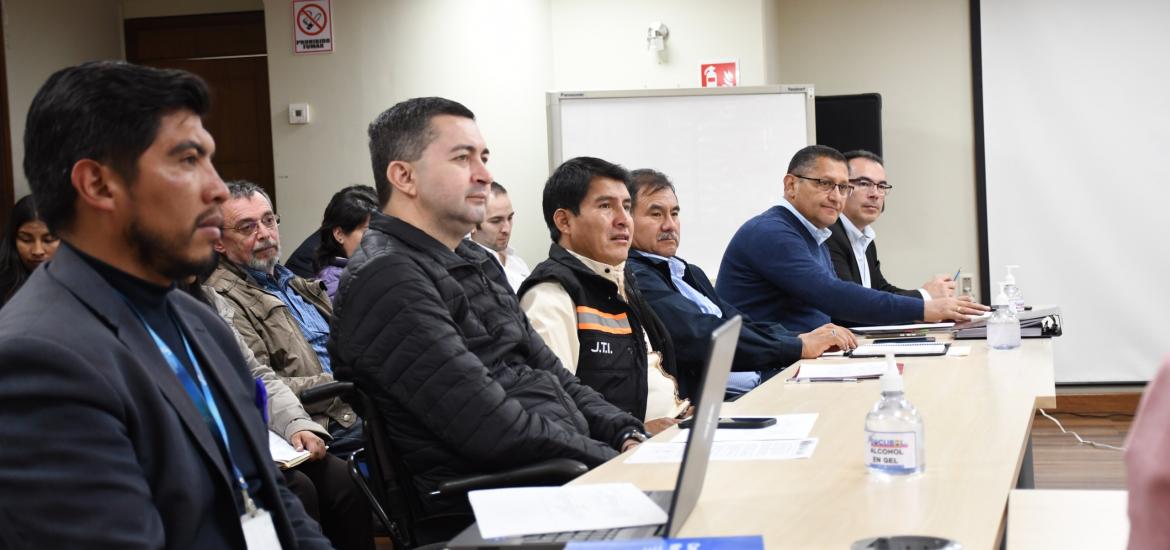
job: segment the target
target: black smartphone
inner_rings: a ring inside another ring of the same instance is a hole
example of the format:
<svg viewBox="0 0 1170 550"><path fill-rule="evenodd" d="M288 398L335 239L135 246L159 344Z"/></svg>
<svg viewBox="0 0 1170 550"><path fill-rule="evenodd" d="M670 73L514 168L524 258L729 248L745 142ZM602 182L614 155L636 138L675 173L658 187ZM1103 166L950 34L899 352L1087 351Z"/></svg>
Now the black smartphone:
<svg viewBox="0 0 1170 550"><path fill-rule="evenodd" d="M875 344L898 343L932 343L936 341L934 337L905 337L903 338L890 338L876 339L871 343Z"/></svg>
<svg viewBox="0 0 1170 550"><path fill-rule="evenodd" d="M757 418L743 417L719 418L717 427L721 429L755 429L762 428L776 424L776 419L771 417ZM692 427L693 421L693 417L681 421L678 425L680 429L688 429Z"/></svg>

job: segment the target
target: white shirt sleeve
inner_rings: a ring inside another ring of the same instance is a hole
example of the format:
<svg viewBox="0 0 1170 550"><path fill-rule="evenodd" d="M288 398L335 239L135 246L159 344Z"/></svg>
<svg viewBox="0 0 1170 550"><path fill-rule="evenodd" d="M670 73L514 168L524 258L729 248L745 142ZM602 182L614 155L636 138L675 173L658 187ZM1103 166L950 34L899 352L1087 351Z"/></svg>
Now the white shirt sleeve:
<svg viewBox="0 0 1170 550"><path fill-rule="evenodd" d="M928 291L923 288L918 288L917 290L921 295L924 301L928 301L932 299L932 297L929 293Z"/></svg>
<svg viewBox="0 0 1170 550"><path fill-rule="evenodd" d="M565 368L574 374L576 373L580 344L577 332L577 320L574 305L570 297L560 284L555 282L544 282L534 286L520 299L520 305L537 333L560 360Z"/></svg>

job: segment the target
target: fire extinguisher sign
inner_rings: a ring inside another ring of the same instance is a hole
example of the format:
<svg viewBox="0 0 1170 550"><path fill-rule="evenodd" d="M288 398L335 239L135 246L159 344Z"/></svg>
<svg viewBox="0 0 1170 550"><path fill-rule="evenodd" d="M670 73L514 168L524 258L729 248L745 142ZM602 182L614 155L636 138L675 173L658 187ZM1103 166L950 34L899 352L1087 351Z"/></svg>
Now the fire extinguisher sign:
<svg viewBox="0 0 1170 550"><path fill-rule="evenodd" d="M738 85L739 79L738 61L720 61L704 63L700 64L701 87L734 87Z"/></svg>

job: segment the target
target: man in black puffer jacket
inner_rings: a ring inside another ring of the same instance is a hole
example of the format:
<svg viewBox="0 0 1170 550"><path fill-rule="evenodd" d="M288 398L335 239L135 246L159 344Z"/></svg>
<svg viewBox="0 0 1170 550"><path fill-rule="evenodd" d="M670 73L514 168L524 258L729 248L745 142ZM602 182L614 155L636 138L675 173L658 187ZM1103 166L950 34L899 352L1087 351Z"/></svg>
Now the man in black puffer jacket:
<svg viewBox="0 0 1170 550"><path fill-rule="evenodd" d="M477 473L491 472L559 457L576 459L593 468L644 439L642 422L610 404L567 371L532 328L512 293L496 281L503 279L498 266L483 249L462 239L483 218L491 177L486 168L487 151L471 112L460 104L440 98L421 98L401 102L383 113L369 125L370 145L379 198L387 215L373 214L369 228L340 280L329 346L337 379L351 380L374 399L396 451L401 454L420 494L425 495L445 479ZM427 512L438 513L466 507L465 502L426 501Z"/></svg>

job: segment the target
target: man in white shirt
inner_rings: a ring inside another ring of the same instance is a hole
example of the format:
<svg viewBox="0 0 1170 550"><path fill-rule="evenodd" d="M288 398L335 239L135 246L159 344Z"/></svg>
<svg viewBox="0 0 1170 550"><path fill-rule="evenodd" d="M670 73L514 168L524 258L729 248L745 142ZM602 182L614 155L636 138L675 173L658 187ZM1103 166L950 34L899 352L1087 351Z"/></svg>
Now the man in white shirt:
<svg viewBox="0 0 1170 550"><path fill-rule="evenodd" d="M632 240L631 200L627 187L630 175L624 168L597 158L581 157L568 160L553 172L543 190L543 212L553 241L547 261L539 263L519 290L520 302L533 327L564 366L612 404L645 421L647 432L654 434L675 423L690 410L684 389L679 387L674 354L669 332L634 286L624 267Z"/></svg>
<svg viewBox="0 0 1170 550"><path fill-rule="evenodd" d="M855 190L849 195L838 221L830 227L833 234L826 242L836 273L841 280L854 282L873 289L926 300L955 296L955 282L950 276L939 275L924 283L921 288L910 290L900 288L887 281L881 272L872 224L880 217L884 210L884 200L894 187L887 182L882 158L870 151L856 150L844 154L848 162L850 182Z"/></svg>
<svg viewBox="0 0 1170 550"><path fill-rule="evenodd" d="M501 184L493 181L487 206L485 220L476 226L470 235L470 239L490 252L499 262L512 289L518 292L521 284L531 271L528 265L509 245L513 224L514 210L506 189Z"/></svg>

